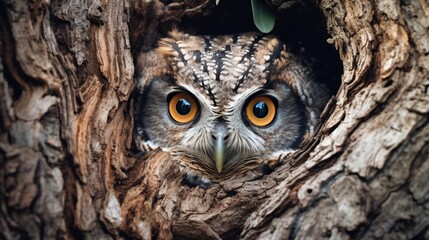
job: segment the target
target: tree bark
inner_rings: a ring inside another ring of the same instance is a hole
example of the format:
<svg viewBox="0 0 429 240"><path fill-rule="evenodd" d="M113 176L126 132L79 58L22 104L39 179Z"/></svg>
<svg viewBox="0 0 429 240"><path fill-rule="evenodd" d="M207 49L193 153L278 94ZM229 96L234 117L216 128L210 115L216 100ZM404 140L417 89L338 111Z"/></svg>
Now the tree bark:
<svg viewBox="0 0 429 240"><path fill-rule="evenodd" d="M245 175L224 181L207 189L185 186L178 167L168 153L157 150L143 156L133 151L132 93L135 81L133 56L152 47L157 38L185 18L208 16L215 10L215 1L204 0L164 1L37 1L1 0L0 5L1 19L0 28L0 239L47 239L62 238L73 239L150 238L169 239L305 239L370 239L381 238L404 239L429 239L429 78L429 3L425 0L403 1L396 0L362 1L321 0L316 7L323 13L330 38L326 40L337 49L343 65L340 88L323 112L320 130L297 151L285 157L284 164L265 176ZM315 4L311 1L273 1L269 4L280 14L298 3Z"/></svg>

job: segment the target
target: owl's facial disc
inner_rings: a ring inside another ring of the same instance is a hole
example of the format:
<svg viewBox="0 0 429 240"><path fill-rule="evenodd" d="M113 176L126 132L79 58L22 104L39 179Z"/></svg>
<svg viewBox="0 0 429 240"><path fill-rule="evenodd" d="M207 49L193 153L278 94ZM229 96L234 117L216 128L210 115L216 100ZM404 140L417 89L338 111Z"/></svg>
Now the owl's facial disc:
<svg viewBox="0 0 429 240"><path fill-rule="evenodd" d="M204 118L209 121L207 126L211 126L208 132L211 136L206 139L210 140L198 145L201 139L190 138L187 142L182 142L183 146L187 146L190 150L185 150L191 154L197 154L201 157L203 161L210 162L215 165L217 172L221 173L225 164L237 162L246 157L259 155L258 154L265 149L260 145L261 149L255 146L243 148L242 143L252 141L252 139L243 139L243 134L250 136L249 134L245 134L242 130L238 130L240 133L234 135L236 140L235 142L228 139L231 133L237 131L234 126L230 125L223 115L227 113L212 112L208 112L201 108L201 104L196 96L184 89L180 90L175 90L167 95L167 105L170 121L178 127L190 128L197 128L203 124L204 120L200 121L200 114L213 116L210 119ZM242 121L248 122L248 124L260 129L268 127L275 122L277 114L277 99L273 96L262 93L256 93L251 96L241 104L240 110L233 114L238 117L242 114Z"/></svg>
<svg viewBox="0 0 429 240"><path fill-rule="evenodd" d="M159 147L172 153L173 157L189 172L219 179L252 169L258 168L260 163L267 159L278 159L276 153L298 148L303 138L313 133L318 124L320 114L327 100L326 91L313 81L311 65L286 50L286 46L278 38L252 33L216 37L210 36L194 36L174 31L169 38L161 39L156 50L142 53L139 59L138 81L134 112L137 145L145 151Z"/></svg>

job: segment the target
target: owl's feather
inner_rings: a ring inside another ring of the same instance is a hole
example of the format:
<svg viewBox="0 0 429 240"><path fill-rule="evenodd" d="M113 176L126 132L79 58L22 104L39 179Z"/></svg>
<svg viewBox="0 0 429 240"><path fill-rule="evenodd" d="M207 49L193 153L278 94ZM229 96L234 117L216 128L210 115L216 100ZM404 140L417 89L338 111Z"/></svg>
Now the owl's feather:
<svg viewBox="0 0 429 240"><path fill-rule="evenodd" d="M287 52L285 45L275 37L252 33L211 37L212 36L195 36L175 31L168 38L160 39L158 49L142 54L139 59L137 73L137 92L135 112L136 140L140 146L158 146L165 150L170 151L186 172L192 175L204 176L214 180L224 179L236 174L260 167L265 159L277 159L281 152L289 151L298 147L304 136L310 136L317 126L320 113L327 100L327 91L312 79L312 68L303 60ZM277 105L276 118L270 125L263 127L253 126L246 118L244 110L250 99L260 95L266 95L274 99ZM168 113L167 107L169 96L179 91L184 91L195 97L199 110L198 115L192 122L184 124L174 123ZM229 132L224 140L226 150L223 171L219 174L214 163L214 131L219 124L225 124ZM149 147L140 147L143 151Z"/></svg>

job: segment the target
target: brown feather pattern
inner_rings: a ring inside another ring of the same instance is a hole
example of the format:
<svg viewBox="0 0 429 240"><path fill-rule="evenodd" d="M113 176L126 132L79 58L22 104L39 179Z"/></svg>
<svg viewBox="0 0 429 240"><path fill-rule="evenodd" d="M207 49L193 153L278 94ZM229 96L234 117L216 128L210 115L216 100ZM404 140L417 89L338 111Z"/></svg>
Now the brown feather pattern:
<svg viewBox="0 0 429 240"><path fill-rule="evenodd" d="M276 37L253 33L219 36L195 36L173 30L168 38L161 39L156 49L150 52L142 53L137 64L137 92L135 120L136 124L136 145L143 150L152 149L158 146L171 153L186 173L207 177L215 181L230 178L236 174L260 168L261 163L278 160L281 155L295 148L304 137L311 136L318 123L318 119L328 95L325 89L311 79L312 69L305 61L287 52L285 45ZM194 95L201 106L201 113L196 121L187 125L173 125L165 114L163 99L170 93L179 89L185 89ZM261 92L277 97L279 104L276 123L266 128L257 128L244 124L242 110L248 99ZM217 173L213 158L213 130L219 121L226 122L229 131L228 146L232 150L221 174ZM155 98L160 99L151 102Z"/></svg>

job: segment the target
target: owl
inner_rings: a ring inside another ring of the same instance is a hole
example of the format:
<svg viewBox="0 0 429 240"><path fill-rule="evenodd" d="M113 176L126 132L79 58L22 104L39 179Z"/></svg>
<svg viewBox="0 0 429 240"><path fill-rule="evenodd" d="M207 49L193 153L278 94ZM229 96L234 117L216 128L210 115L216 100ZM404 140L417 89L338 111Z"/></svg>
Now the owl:
<svg viewBox="0 0 429 240"><path fill-rule="evenodd" d="M220 36L198 36L186 34L179 31L172 31L169 37L160 40L156 49L141 54L137 62L137 79L134 109L135 134L134 139L137 147L144 152L158 147L170 153L185 175L195 179L195 175L204 184L229 178L234 175L260 168L268 160L277 161L284 154L298 148L303 139L313 134L319 122L319 116L328 99L327 90L315 81L312 66L303 59L288 52L285 45L278 38L257 33L249 33Z"/></svg>

